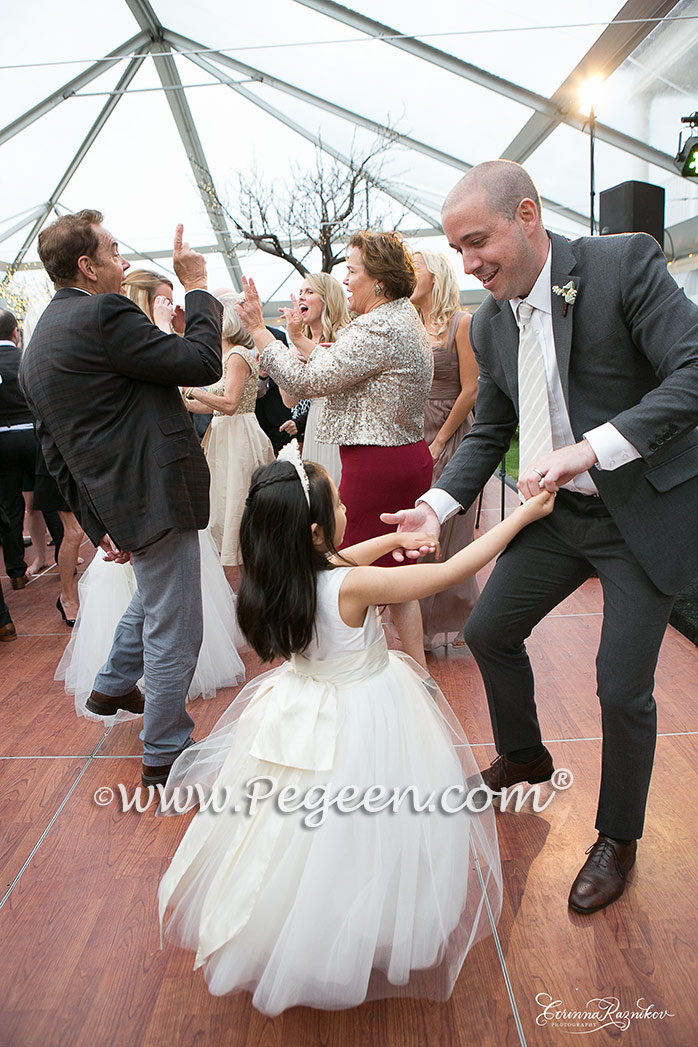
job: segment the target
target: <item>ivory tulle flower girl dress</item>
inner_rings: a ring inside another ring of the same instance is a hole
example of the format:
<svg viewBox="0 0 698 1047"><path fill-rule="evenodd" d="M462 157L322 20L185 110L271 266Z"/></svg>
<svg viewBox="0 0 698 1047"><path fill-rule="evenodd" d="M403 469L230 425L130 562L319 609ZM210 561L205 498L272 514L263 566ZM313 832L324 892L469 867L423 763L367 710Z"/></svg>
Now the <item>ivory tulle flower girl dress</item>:
<svg viewBox="0 0 698 1047"><path fill-rule="evenodd" d="M328 1009L353 1007L368 999L397 995L448 999L470 946L490 932L500 912L502 884L493 810L451 812L480 778L464 732L435 682L408 656L388 650L372 593L396 596L411 580L424 591L478 569L534 515L512 517L459 556L444 564L408 566L393 570L363 566L334 566L324 558L342 539L344 515L335 487L321 467L299 461L294 468L280 460L254 474L241 531L245 569L239 596L240 625L262 657L268 653L267 640L292 649L300 610L290 619L282 609L298 593L296 570L305 555L289 534L286 561L274 578L274 535L263 530L280 512L286 520L313 532L316 601L310 642L281 665L248 682L206 739L186 750L175 763L162 796L161 811L169 813L201 803L159 886L160 919L169 940L193 950L212 994L251 991L253 1006L270 1016L297 1005ZM351 561L364 565L406 542L415 550L431 540L425 535L388 535L341 552ZM257 598L268 600L265 619L254 618ZM332 513L337 524L331 542L323 539ZM307 506L298 476L310 477ZM279 605L272 598L286 584Z"/></svg>

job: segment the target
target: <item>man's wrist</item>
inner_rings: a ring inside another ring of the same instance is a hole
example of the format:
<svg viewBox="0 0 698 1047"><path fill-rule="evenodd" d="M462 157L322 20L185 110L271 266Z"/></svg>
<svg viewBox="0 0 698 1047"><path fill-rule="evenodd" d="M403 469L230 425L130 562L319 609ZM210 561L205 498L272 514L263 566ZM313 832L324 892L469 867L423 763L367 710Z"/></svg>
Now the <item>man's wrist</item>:
<svg viewBox="0 0 698 1047"><path fill-rule="evenodd" d="M598 460L594 449L589 441L585 437L577 445L584 457L586 469L588 469L597 464Z"/></svg>

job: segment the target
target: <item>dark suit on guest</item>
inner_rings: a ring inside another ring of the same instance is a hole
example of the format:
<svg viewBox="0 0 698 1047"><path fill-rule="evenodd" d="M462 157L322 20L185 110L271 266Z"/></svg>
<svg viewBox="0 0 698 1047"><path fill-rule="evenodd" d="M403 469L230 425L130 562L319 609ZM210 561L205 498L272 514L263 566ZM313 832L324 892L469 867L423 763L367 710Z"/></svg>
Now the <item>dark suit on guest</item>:
<svg viewBox="0 0 698 1047"><path fill-rule="evenodd" d="M111 656L95 682L95 690L117 697L128 692L142 674L145 655L146 706L143 737L147 763L165 766L187 742L192 723L183 706L201 643L201 601L197 530L207 526L209 511L209 471L177 386L209 384L221 376L221 305L205 291L190 291L186 296L186 327L184 337L161 332L131 300L119 294L88 294L73 288L58 291L40 318L22 361L19 378L38 421L37 429L48 466L85 531L96 545L106 532L120 549L131 552L139 589L117 630Z"/></svg>
<svg viewBox="0 0 698 1047"><path fill-rule="evenodd" d="M500 754L537 746L541 738L533 694L533 678L523 642L538 621L596 570L604 590L604 623L596 668L604 734L602 778L597 827L601 833L620 840L640 837L657 733L652 676L675 593L698 573L698 545L694 536L698 513L698 310L677 286L654 239L643 234L568 241L552 233L552 285L564 286L572 279L578 294L563 316L563 299L552 295L553 333L562 387L575 439L609 421L642 455L614 470L591 469L599 497L560 491L552 515L524 529L501 556L466 627L466 639L480 666L486 687L497 748ZM437 484L467 509L500 461L518 424L518 328L509 302L488 298L473 317L470 336L481 374L473 426Z"/></svg>
<svg viewBox="0 0 698 1047"><path fill-rule="evenodd" d="M37 430L47 464L87 534L97 544L106 531L120 548L130 551L144 546L162 531L173 527L197 529L207 526L209 474L206 462L192 429L177 386L212 382L221 374L220 305L208 292L192 291L186 297L186 336L162 333L127 297L116 294L89 295L77 289L60 289L41 316L23 359L19 377L38 420Z"/></svg>

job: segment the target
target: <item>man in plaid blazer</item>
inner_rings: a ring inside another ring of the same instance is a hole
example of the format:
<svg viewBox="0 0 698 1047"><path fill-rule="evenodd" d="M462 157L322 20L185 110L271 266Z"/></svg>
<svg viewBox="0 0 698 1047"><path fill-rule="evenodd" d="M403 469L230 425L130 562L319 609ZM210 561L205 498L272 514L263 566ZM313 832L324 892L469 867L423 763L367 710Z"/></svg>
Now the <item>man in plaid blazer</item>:
<svg viewBox="0 0 698 1047"><path fill-rule="evenodd" d="M120 290L127 264L98 212L88 210L57 219L39 238L39 255L58 291L40 318L20 367L20 379L34 415L46 462L88 536L105 551L107 559L124 563L130 556L139 587L116 630L110 657L98 675L86 707L99 715L112 716L121 708L144 713L142 782L146 785L165 781L174 758L191 743L192 721L184 707L201 644L202 620L198 530L207 526L209 511L209 472L177 386L209 384L221 376L221 306L207 291L205 259L182 242L182 226L175 235L174 268L185 289L185 337L161 332ZM145 675L145 702L135 684Z"/></svg>

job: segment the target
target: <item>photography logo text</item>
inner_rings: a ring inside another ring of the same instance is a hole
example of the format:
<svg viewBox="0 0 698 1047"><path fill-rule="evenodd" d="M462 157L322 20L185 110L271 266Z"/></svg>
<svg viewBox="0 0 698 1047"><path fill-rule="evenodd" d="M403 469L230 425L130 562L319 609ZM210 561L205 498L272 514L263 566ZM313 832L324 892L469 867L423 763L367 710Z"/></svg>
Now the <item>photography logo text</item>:
<svg viewBox="0 0 698 1047"><path fill-rule="evenodd" d="M573 1035L584 1035L611 1028L626 1032L633 1024L640 1023L660 1024L665 1019L675 1017L672 1013L657 1008L655 1004L647 1001L643 998L637 999L634 1007L626 1008L618 998L609 996L589 999L584 1008L579 1010L563 1007L561 1000L557 1000L547 993L538 993L535 1000L541 1009L536 1018L536 1024L564 1030Z"/></svg>

